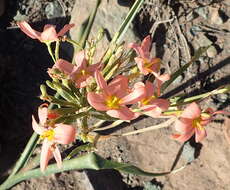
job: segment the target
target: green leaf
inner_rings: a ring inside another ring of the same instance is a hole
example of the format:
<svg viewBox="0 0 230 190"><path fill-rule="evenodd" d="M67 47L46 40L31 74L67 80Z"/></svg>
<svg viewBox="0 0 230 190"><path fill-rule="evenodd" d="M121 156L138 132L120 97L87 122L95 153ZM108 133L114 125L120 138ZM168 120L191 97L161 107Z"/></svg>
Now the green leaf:
<svg viewBox="0 0 230 190"><path fill-rule="evenodd" d="M70 124L76 122L76 120L87 115L89 113L85 112L81 112L81 113L69 115L67 116L63 116L58 118L54 120L54 123L61 123Z"/></svg>
<svg viewBox="0 0 230 190"><path fill-rule="evenodd" d="M181 75L184 71L186 71L189 66L197 60L198 60L203 53L207 51L206 50L211 46L206 46L208 47L202 47L198 49L195 53L196 54L192 57L191 61L183 66L174 73L171 76L170 80L166 81L162 86L161 88L162 92L175 80L177 79L177 77Z"/></svg>
<svg viewBox="0 0 230 190"><path fill-rule="evenodd" d="M92 144L90 143L86 144L85 144L77 147L70 152L67 157L66 160L68 160L74 157L78 154L80 153L78 152L84 151L88 151L92 149L93 148L94 148Z"/></svg>
<svg viewBox="0 0 230 190"><path fill-rule="evenodd" d="M119 119L115 118L114 118L106 114L89 114L92 116L98 119L108 121L115 121Z"/></svg>
<svg viewBox="0 0 230 190"><path fill-rule="evenodd" d="M122 37L126 32L132 21L136 15L144 1L145 0L136 0L123 22L119 28L118 33L117 31L112 40L112 43L117 43L115 44L119 43Z"/></svg>
<svg viewBox="0 0 230 190"><path fill-rule="evenodd" d="M166 175L171 173L172 172L154 173L144 171L137 167L130 164L127 164L113 161L107 160L98 155L94 153L88 153L88 154L69 160L67 160L63 161L63 164L61 168L58 168L56 164L49 165L45 171L41 172L40 168L31 170L29 171L19 173L14 176L8 180L0 186L0 190L4 190L10 188L16 184L24 180L26 180L30 178L34 178L51 175L51 174L58 173L65 171L74 170L91 169L95 170L106 169L114 169L119 171L138 175L149 176L153 177Z"/></svg>
<svg viewBox="0 0 230 190"><path fill-rule="evenodd" d="M96 14L99 6L101 2L101 0L97 0L96 4L94 9L90 15L82 25L78 34L77 38L80 42L79 45L84 48L89 35L94 21L95 19ZM77 49L78 51L78 48Z"/></svg>

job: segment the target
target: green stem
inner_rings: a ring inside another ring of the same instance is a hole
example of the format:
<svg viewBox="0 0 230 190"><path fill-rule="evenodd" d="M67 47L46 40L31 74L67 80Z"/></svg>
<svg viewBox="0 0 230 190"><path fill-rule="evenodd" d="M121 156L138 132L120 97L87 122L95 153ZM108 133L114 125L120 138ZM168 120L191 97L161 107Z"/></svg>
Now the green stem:
<svg viewBox="0 0 230 190"><path fill-rule="evenodd" d="M55 46L56 44L55 49L55 59L58 60L59 58L59 54L60 42L58 41L56 41L56 42Z"/></svg>
<svg viewBox="0 0 230 190"><path fill-rule="evenodd" d="M83 49L81 45L75 41L71 39L67 38L64 40L66 41L72 44L72 45L78 47L81 51Z"/></svg>
<svg viewBox="0 0 230 190"><path fill-rule="evenodd" d="M55 64L56 61L52 52L51 45L51 43L46 43L48 50L49 53L52 58L52 59L54 62Z"/></svg>
<svg viewBox="0 0 230 190"><path fill-rule="evenodd" d="M62 168L58 168L56 164L49 165L45 171L46 172L41 172L40 168L17 174L6 181L0 186L0 190L5 190L10 188L19 182L31 178L35 178L43 176L47 176L51 174L67 171L75 169L84 169L82 168L89 169L98 169L96 165L92 165L91 162L91 154L87 154L87 155L77 158L70 160L64 161L63 164Z"/></svg>
<svg viewBox="0 0 230 190"><path fill-rule="evenodd" d="M7 181L13 176L23 167L30 157L33 151L36 146L38 138L39 138L38 134L34 132L26 146L18 161L16 163L14 168L13 169L13 170L10 175L7 179L6 181Z"/></svg>
<svg viewBox="0 0 230 190"><path fill-rule="evenodd" d="M80 45L81 47L85 47L85 44L91 30L92 26L94 22L95 17L99 6L101 2L101 0L97 0L96 3L96 5L93 11L90 15L89 20L87 24L86 29L84 31L83 35L81 37Z"/></svg>
<svg viewBox="0 0 230 190"><path fill-rule="evenodd" d="M195 96L183 99L184 100L180 100L177 102L170 105L172 106L177 106L187 104L195 101L198 100L206 98L210 96L219 94L226 93L230 91L230 85L229 85L225 86L226 87L220 89L216 89L212 91L205 93Z"/></svg>

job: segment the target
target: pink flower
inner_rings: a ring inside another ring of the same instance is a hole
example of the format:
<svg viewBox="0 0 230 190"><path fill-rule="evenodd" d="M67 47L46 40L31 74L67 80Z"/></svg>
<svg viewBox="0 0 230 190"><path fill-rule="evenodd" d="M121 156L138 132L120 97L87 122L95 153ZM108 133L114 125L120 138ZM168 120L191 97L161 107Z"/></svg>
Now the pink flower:
<svg viewBox="0 0 230 190"><path fill-rule="evenodd" d="M86 60L84 55L84 51L79 51L75 56L75 61L76 65L74 65L62 59L57 60L57 61L54 66L54 68L58 68L61 71L68 75L70 79L74 81L77 88L82 88L86 86L90 82L94 75L96 69L99 69L100 65L100 63L89 65L88 64L87 60Z"/></svg>
<svg viewBox="0 0 230 190"><path fill-rule="evenodd" d="M68 144L72 143L75 139L75 135L76 131L74 127L70 125L62 124L57 124L54 126L47 126L46 121L47 121L48 111L47 107L39 107L38 112L39 119L39 123L37 123L33 115L32 118L32 126L34 131L40 135L40 139L43 139L42 149L41 152L40 165L41 171L44 171L46 168L50 159L54 156L55 159L59 168L62 166L62 160L60 152L58 148L57 144Z"/></svg>
<svg viewBox="0 0 230 190"><path fill-rule="evenodd" d="M156 74L158 73L160 68L160 64L161 60L158 58L151 58L150 56L151 38L149 34L147 37L145 37L141 44L141 45L134 43L129 44L129 47L134 49L138 55L139 56L135 58L135 62L136 62L139 69L142 74L146 75L150 73Z"/></svg>
<svg viewBox="0 0 230 190"><path fill-rule="evenodd" d="M135 84L134 88L139 86L143 86L144 87L146 91L146 95L140 100L140 104L139 106L141 110L145 112L145 114L150 116L152 117L156 117L161 115L162 111L166 111L168 108L170 104L168 100L160 98L157 97L160 95L158 90L156 86L154 86L151 82L147 81L146 84L145 84L141 82Z"/></svg>
<svg viewBox="0 0 230 190"><path fill-rule="evenodd" d="M87 97L89 104L97 110L102 111L106 111L107 114L113 117L118 118L122 120L131 120L137 118L140 114L132 112L126 105L128 105L136 103L140 100L145 96L145 90L143 87L137 88L131 91L128 87L128 78L124 76L120 75L113 79L108 85L99 71L96 71L95 74L96 81L98 86L100 87L101 91L100 93L90 92L87 95Z"/></svg>
<svg viewBox="0 0 230 190"><path fill-rule="evenodd" d="M181 142L185 142L189 139L195 134L195 141L197 142L201 142L207 135L206 131L204 127L209 123L212 121L214 115L217 114L229 114L228 112L222 111L218 111L214 112L211 108L209 108L203 112L202 113L198 105L194 102L190 104L189 104L182 113L179 120L176 121L175 125L175 129L182 134L175 134L171 137Z"/></svg>
<svg viewBox="0 0 230 190"><path fill-rule="evenodd" d="M57 33L55 28L56 26L48 24L44 26L43 32L39 32L31 28L31 27L27 22L23 21L17 24L22 31L27 35L33 39L37 39L42 42L47 43L48 43L59 40L58 39L58 37L62 36L73 27L74 27L74 24L68 24L66 25Z"/></svg>

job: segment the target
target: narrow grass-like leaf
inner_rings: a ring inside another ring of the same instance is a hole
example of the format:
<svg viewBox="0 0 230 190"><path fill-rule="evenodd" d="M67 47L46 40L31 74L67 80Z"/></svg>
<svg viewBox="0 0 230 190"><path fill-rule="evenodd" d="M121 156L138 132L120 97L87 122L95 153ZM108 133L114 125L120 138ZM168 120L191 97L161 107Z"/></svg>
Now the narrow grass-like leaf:
<svg viewBox="0 0 230 190"><path fill-rule="evenodd" d="M3 190L11 188L11 187L20 182L27 179L34 178L51 175L51 174L58 173L65 171L73 170L90 169L96 170L105 169L115 169L119 171L133 174L147 176L151 176L153 177L166 175L171 173L172 172L154 173L144 171L137 167L130 164L121 163L113 161L107 160L106 160L100 156L94 153L88 153L88 154L69 160L67 160L63 161L63 163L62 168L58 168L56 164L49 165L45 171L46 172L41 172L40 168L32 170L26 172L22 172L17 174L8 180L0 186L0 190Z"/></svg>

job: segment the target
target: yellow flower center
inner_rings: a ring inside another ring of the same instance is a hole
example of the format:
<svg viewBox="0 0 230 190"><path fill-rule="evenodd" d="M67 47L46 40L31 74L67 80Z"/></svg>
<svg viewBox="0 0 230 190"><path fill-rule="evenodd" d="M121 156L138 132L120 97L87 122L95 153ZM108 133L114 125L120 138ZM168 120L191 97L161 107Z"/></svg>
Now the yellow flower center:
<svg viewBox="0 0 230 190"><path fill-rule="evenodd" d="M91 73L86 71L86 70L83 69L75 75L75 79L77 79L83 76L91 75L89 74Z"/></svg>
<svg viewBox="0 0 230 190"><path fill-rule="evenodd" d="M55 134L53 129L49 129L51 130L48 130L42 133L44 134L40 135L40 138L43 139L49 139L47 140L51 141L55 138L54 137Z"/></svg>
<svg viewBox="0 0 230 190"><path fill-rule="evenodd" d="M201 124L201 117L198 118L193 120L192 122L192 126L195 128L200 129L198 130L203 130L204 128Z"/></svg>
<svg viewBox="0 0 230 190"><path fill-rule="evenodd" d="M155 97L157 96L152 95L154 96L151 96L142 100L141 101L142 104L144 105L148 105L150 102L151 101L157 98Z"/></svg>
<svg viewBox="0 0 230 190"><path fill-rule="evenodd" d="M106 105L110 108L115 109L119 109L120 105L119 107L120 99L118 97L114 96L109 96L106 101Z"/></svg>

